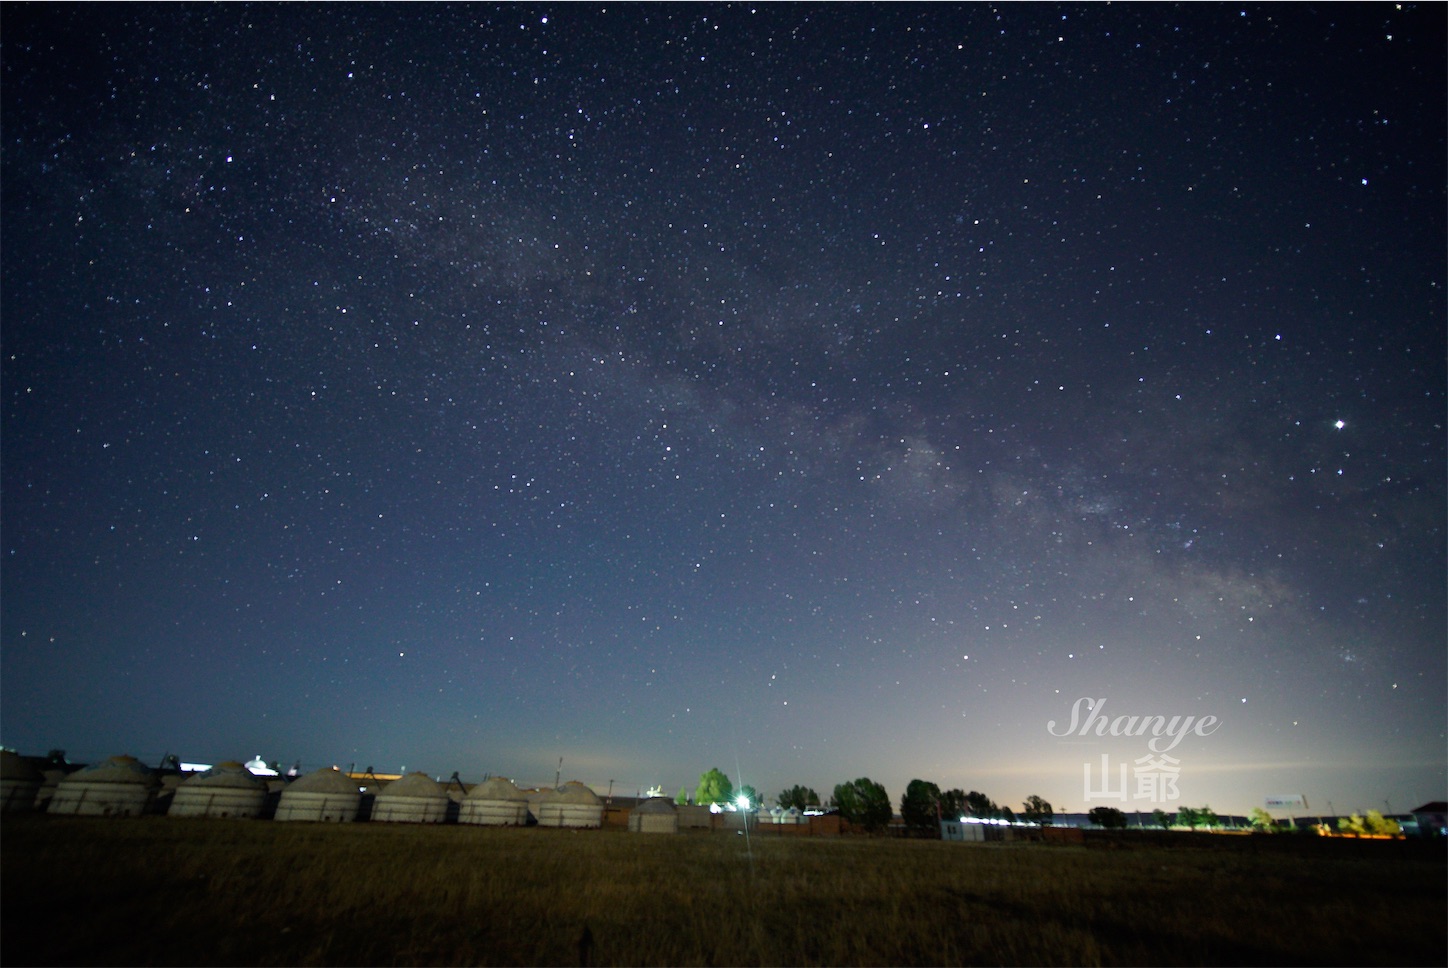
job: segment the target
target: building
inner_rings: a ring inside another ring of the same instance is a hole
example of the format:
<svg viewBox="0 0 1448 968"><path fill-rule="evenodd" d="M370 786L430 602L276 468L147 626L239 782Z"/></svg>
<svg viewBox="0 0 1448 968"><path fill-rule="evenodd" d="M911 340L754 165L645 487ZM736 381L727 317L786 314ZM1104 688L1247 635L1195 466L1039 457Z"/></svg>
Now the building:
<svg viewBox="0 0 1448 968"><path fill-rule="evenodd" d="M538 806L538 825L543 826L577 828L601 828L604 809L603 803L594 791L579 781L570 781L555 790L546 792L540 799Z"/></svg>
<svg viewBox="0 0 1448 968"><path fill-rule="evenodd" d="M281 794L275 817L279 821L349 822L356 820L361 804L361 791L356 781L337 770L319 770L307 774L288 784Z"/></svg>
<svg viewBox="0 0 1448 968"><path fill-rule="evenodd" d="M1448 834L1448 802L1442 801L1436 801L1427 803L1411 811L1413 818L1416 822L1419 835L1423 837L1431 837L1441 838Z"/></svg>
<svg viewBox="0 0 1448 968"><path fill-rule="evenodd" d="M460 804L458 818L460 823L497 826L526 826L529 818L529 805L527 795L509 780L501 777L492 777L476 785L465 795Z"/></svg>
<svg viewBox="0 0 1448 968"><path fill-rule="evenodd" d="M676 806L670 799L661 796L646 799L634 806L628 816L628 829L633 832L648 833L677 833L679 829L679 820Z"/></svg>
<svg viewBox="0 0 1448 968"><path fill-rule="evenodd" d="M408 774L385 784L377 794L371 810L371 820L386 822L441 823L447 819L451 801L441 785L426 774L419 772Z"/></svg>
<svg viewBox="0 0 1448 968"><path fill-rule="evenodd" d="M0 812L7 813L29 812L34 809L37 796L45 778L41 771L14 751L0 749Z"/></svg>
<svg viewBox="0 0 1448 968"><path fill-rule="evenodd" d="M67 775L59 781L48 807L49 813L65 815L138 816L150 810L160 784L154 773L132 756L120 754Z"/></svg>
<svg viewBox="0 0 1448 968"><path fill-rule="evenodd" d="M235 761L225 761L186 778L174 789L167 815L173 817L254 818L262 813L268 791L266 781L255 775L242 764Z"/></svg>

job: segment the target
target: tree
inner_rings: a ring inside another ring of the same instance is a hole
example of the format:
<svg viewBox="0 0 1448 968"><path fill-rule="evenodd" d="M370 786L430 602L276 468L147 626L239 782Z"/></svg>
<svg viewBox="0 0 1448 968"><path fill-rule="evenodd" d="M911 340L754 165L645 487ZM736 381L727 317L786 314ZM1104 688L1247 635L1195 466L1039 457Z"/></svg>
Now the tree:
<svg viewBox="0 0 1448 968"><path fill-rule="evenodd" d="M998 813L998 806L987 796L976 791L971 791L966 796L965 800L967 813L971 816L982 819L993 819Z"/></svg>
<svg viewBox="0 0 1448 968"><path fill-rule="evenodd" d="M833 799L844 819L869 831L873 832L887 827L892 816L891 802L884 786L863 776L851 782L838 785L834 788Z"/></svg>
<svg viewBox="0 0 1448 968"><path fill-rule="evenodd" d="M912 779L902 797L900 813L905 825L918 830L936 830L940 819L939 804L941 794L938 786L934 783L918 779Z"/></svg>
<svg viewBox="0 0 1448 968"><path fill-rule="evenodd" d="M1043 825L1051 825L1054 818L1054 810L1050 803L1037 795L1032 795L1024 801L1022 816L1027 822Z"/></svg>
<svg viewBox="0 0 1448 968"><path fill-rule="evenodd" d="M1158 808L1153 811L1152 817L1155 823L1164 830L1169 829L1171 825L1172 819L1170 815L1162 809Z"/></svg>
<svg viewBox="0 0 1448 968"><path fill-rule="evenodd" d="M1091 809L1088 813L1088 820L1093 824L1106 829L1120 829L1126 827L1127 819L1125 815L1120 809L1109 806L1099 806Z"/></svg>
<svg viewBox="0 0 1448 968"><path fill-rule="evenodd" d="M776 798L776 802L781 808L788 809L792 807L802 812L813 806L817 807L819 803L818 795L813 789L798 785L795 785L780 793Z"/></svg>
<svg viewBox="0 0 1448 968"><path fill-rule="evenodd" d="M733 796L732 785L727 775L717 768L711 768L707 773L702 774L695 794L695 803L699 805L727 804L732 802Z"/></svg>
<svg viewBox="0 0 1448 968"><path fill-rule="evenodd" d="M1365 819L1365 824L1369 833L1381 835L1398 835L1402 833L1401 826L1397 821L1384 817L1378 810L1369 810Z"/></svg>
<svg viewBox="0 0 1448 968"><path fill-rule="evenodd" d="M939 801L941 815L944 819L955 820L961 819L966 813L966 793L956 787L941 793Z"/></svg>
<svg viewBox="0 0 1448 968"><path fill-rule="evenodd" d="M676 805L688 805L689 800L687 791L685 787L681 787L676 796L675 801Z"/></svg>
<svg viewBox="0 0 1448 968"><path fill-rule="evenodd" d="M1381 835L1385 834L1396 835L1401 833L1401 827L1397 822L1383 817L1379 811L1369 809L1365 816L1355 813L1347 818L1340 818L1338 823L1340 832L1358 835L1376 834Z"/></svg>
<svg viewBox="0 0 1448 968"><path fill-rule="evenodd" d="M1193 831L1204 822L1198 810L1190 807L1180 807L1177 812L1176 819L1177 824L1186 826Z"/></svg>
<svg viewBox="0 0 1448 968"><path fill-rule="evenodd" d="M1210 828L1214 828L1220 826L1220 820L1218 816L1208 804L1196 812L1200 823L1203 827Z"/></svg>
<svg viewBox="0 0 1448 968"><path fill-rule="evenodd" d="M1250 814L1250 823L1253 829L1259 832L1268 833L1276 832L1277 826L1275 819L1263 807L1254 807Z"/></svg>

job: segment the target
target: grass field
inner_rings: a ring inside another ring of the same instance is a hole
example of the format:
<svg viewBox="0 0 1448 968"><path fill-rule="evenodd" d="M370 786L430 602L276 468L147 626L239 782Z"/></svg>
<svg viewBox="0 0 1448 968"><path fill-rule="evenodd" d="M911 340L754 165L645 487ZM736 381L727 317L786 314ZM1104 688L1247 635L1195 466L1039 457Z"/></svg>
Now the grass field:
<svg viewBox="0 0 1448 968"><path fill-rule="evenodd" d="M917 965L1445 965L1445 856L1440 845L1336 842L1328 849L1290 849L1255 838L1215 838L1216 849L1140 845L1106 850L1036 844L967 844L868 838L766 838L714 833L645 836L617 830L574 831L383 824L334 825L165 818L118 820L34 816L5 819L0 856L0 960L6 965L86 964L107 965Z"/></svg>

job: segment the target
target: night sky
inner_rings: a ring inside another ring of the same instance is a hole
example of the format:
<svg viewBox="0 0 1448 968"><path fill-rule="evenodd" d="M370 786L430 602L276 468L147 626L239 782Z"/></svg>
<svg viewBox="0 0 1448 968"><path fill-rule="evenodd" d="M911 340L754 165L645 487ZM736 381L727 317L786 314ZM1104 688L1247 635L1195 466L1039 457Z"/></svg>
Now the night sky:
<svg viewBox="0 0 1448 968"><path fill-rule="evenodd" d="M1242 814L1272 794L1305 794L1312 811L1406 810L1445 792L1445 14L1441 5L1032 5L206 6L124 4L3 8L3 288L3 597L0 741L27 754L246 759L552 784L556 773L628 795L658 783L671 795L713 766L767 794L870 776L898 798L915 776L1019 806L1032 793L1065 810L1201 806ZM1216 716L1215 728L1175 745L1176 800L1143 794L1136 771L1147 737L1062 736L1081 697L1116 715ZM1134 771L1126 799L1086 799L1102 757Z"/></svg>

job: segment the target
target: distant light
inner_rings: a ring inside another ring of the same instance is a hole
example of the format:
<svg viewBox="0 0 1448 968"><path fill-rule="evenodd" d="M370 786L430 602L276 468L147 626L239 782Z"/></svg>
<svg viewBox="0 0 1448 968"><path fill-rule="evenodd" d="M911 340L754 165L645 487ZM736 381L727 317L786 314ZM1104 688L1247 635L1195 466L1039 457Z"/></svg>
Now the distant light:
<svg viewBox="0 0 1448 968"><path fill-rule="evenodd" d="M741 810L748 810L750 806L749 797L741 795L736 800L737 807Z"/></svg>
<svg viewBox="0 0 1448 968"><path fill-rule="evenodd" d="M1334 422L1333 426L1340 430L1345 428L1346 424L1344 420L1339 419Z"/></svg>

